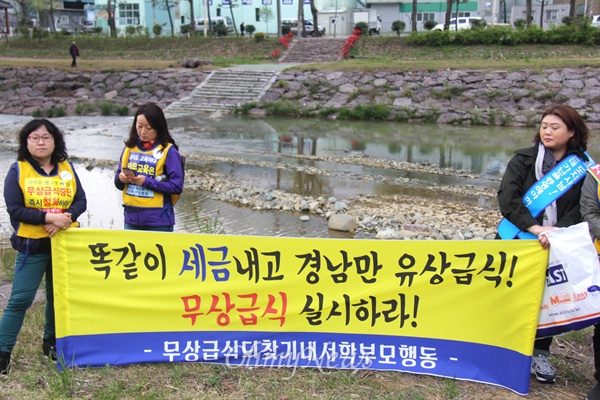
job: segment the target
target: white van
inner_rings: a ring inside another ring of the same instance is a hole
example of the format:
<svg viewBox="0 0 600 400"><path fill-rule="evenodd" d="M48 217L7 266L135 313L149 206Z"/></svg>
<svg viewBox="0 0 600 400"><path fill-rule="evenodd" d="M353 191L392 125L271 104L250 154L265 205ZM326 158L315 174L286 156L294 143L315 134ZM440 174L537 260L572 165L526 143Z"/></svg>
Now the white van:
<svg viewBox="0 0 600 400"><path fill-rule="evenodd" d="M595 27L600 27L600 15L593 15L592 18L591 25Z"/></svg>
<svg viewBox="0 0 600 400"><path fill-rule="evenodd" d="M223 25L226 27L228 35L233 34L234 30L233 23L231 18L227 16L224 17L211 17L210 19L212 28L213 27L218 24ZM204 18L199 18L195 20L195 26L197 31L204 31ZM208 17L207 20L208 22Z"/></svg>
<svg viewBox="0 0 600 400"><path fill-rule="evenodd" d="M458 27L456 18L452 18L450 21L449 30L452 31L467 29L471 29L473 21L477 20L486 23L483 19L479 17L458 17ZM437 30L442 31L444 28L444 23L440 23L435 26L432 30Z"/></svg>
<svg viewBox="0 0 600 400"><path fill-rule="evenodd" d="M290 31L295 35L297 35L299 22L297 18L284 18L281 20L282 26L286 26L290 27ZM306 31L309 35L314 36L314 25L312 20L306 19L305 18L304 23ZM325 36L325 29L319 24L317 28L321 36Z"/></svg>

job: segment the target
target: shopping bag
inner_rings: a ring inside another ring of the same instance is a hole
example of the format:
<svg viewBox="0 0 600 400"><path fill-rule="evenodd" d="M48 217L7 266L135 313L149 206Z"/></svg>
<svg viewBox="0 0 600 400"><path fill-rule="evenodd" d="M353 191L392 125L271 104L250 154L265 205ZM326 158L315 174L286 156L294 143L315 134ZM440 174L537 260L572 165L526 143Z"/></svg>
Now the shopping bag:
<svg viewBox="0 0 600 400"><path fill-rule="evenodd" d="M567 228L560 228L544 233L548 238L550 245L548 267L546 273L546 282L541 303L536 337L546 337L584 328L600 321L600 265L597 252L590 237L588 223L584 222Z"/></svg>

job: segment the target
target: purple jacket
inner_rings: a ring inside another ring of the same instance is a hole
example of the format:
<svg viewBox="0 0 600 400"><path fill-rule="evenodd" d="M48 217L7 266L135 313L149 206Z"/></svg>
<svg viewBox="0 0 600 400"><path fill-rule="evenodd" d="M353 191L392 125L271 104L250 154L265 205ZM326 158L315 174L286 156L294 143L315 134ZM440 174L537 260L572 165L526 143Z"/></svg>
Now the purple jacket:
<svg viewBox="0 0 600 400"><path fill-rule="evenodd" d="M144 208L124 205L124 218L126 224L141 227L173 226L175 223L175 218L172 195L178 195L182 193L184 185L184 175L183 160L181 155L175 147L171 146L167 152L164 168L165 179L157 180L157 177L153 175L147 175L144 183L141 187L164 194L164 203L162 208ZM120 181L118 177L121 171L123 152L122 152L114 179L115 185L121 191L125 189L125 184ZM159 146L159 142L155 142L154 148Z"/></svg>

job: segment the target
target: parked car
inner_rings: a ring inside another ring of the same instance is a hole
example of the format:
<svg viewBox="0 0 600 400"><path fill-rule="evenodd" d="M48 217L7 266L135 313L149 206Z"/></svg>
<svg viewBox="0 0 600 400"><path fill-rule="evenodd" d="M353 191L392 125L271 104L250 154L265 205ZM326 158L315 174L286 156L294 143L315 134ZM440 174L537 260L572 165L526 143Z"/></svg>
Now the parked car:
<svg viewBox="0 0 600 400"><path fill-rule="evenodd" d="M223 17L210 17L211 28L218 24L223 25L226 27L228 35L234 33L234 29L232 19L227 16ZM195 20L195 26L197 31L204 31L204 18L199 18Z"/></svg>
<svg viewBox="0 0 600 400"><path fill-rule="evenodd" d="M595 27L600 27L600 15L593 15L591 25Z"/></svg>
<svg viewBox="0 0 600 400"><path fill-rule="evenodd" d="M296 36L298 32L298 18L283 18L282 21L282 26L289 26L291 32ZM309 35L314 36L314 25L312 20L304 19L304 23L306 31ZM325 33L325 28L320 25L318 25L317 29L322 37Z"/></svg>
<svg viewBox="0 0 600 400"><path fill-rule="evenodd" d="M457 19L453 17L450 21L449 30L452 31L458 30L469 29L473 27L473 21L482 21L479 23L485 24L485 22L482 18L478 17L458 17L458 27L457 24ZM435 26L432 30L436 30L441 31L444 29L444 23L440 23Z"/></svg>
<svg viewBox="0 0 600 400"><path fill-rule="evenodd" d="M95 25L94 21L90 20L85 20L87 21L83 21L83 22L80 29L81 32L94 33L96 32Z"/></svg>

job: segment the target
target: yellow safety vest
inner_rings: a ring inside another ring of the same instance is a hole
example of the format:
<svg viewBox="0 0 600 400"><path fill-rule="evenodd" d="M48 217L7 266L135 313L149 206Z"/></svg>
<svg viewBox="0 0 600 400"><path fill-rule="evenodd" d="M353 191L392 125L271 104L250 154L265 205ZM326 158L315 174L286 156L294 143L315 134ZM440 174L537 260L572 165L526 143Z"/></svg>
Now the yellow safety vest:
<svg viewBox="0 0 600 400"><path fill-rule="evenodd" d="M58 162L58 173L54 176L46 176L40 175L28 161L18 161L19 179L19 184L24 196L24 203L27 208L39 209L41 211L49 213L64 213L71 205L74 199L77 188L75 176L71 164L66 161ZM45 229L43 225L34 225L22 222L18 225L17 236L34 239L49 237L49 233ZM74 222L71 226L78 226L78 223Z"/></svg>
<svg viewBox="0 0 600 400"><path fill-rule="evenodd" d="M162 175L164 172L164 167L168 150L169 150L173 144L169 143L165 146L159 146L154 149L145 151L140 149L136 146L135 148L125 147L121 161L121 168L128 168L134 171L138 174L155 177ZM135 185L126 184L123 193L123 201L125 205L146 208L162 208L164 204L164 195L155 191ZM174 197L173 204L176 201Z"/></svg>

